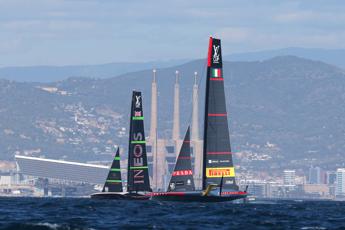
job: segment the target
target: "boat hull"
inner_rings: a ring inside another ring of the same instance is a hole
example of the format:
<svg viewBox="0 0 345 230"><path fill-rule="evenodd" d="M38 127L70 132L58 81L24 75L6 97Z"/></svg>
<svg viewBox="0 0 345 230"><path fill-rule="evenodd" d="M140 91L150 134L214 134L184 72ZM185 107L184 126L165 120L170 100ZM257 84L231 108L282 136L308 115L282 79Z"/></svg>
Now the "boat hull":
<svg viewBox="0 0 345 230"><path fill-rule="evenodd" d="M211 195L203 196L201 192L164 192L160 193L151 193L151 200L160 201L164 201L185 202L224 202L233 201L239 199L243 199L247 197L247 193L245 192L234 192L224 195L221 196L217 195Z"/></svg>
<svg viewBox="0 0 345 230"><path fill-rule="evenodd" d="M124 193L106 192L102 192L98 193L95 193L90 196L93 199L104 199L121 200L147 200L151 197L145 194L129 193Z"/></svg>

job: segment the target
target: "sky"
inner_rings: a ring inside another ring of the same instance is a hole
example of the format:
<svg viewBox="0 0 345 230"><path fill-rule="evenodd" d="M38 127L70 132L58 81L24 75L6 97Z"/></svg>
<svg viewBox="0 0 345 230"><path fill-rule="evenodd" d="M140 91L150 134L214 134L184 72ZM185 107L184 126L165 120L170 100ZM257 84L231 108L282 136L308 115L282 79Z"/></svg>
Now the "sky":
<svg viewBox="0 0 345 230"><path fill-rule="evenodd" d="M211 35L222 39L223 54L291 47L319 48L334 49L345 48L345 0L201 0L171 0L167 1L159 0L0 0L0 66L63 65L96 64L115 62L136 62L159 61L182 59L202 58L206 56L208 39Z"/></svg>

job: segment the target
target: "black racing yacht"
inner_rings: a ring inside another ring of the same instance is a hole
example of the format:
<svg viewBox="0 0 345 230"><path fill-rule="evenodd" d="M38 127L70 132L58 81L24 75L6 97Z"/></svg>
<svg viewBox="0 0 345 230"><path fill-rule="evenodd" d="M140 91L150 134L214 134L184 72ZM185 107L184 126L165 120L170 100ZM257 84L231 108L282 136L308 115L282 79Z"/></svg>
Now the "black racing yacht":
<svg viewBox="0 0 345 230"><path fill-rule="evenodd" d="M118 150L111 167L102 192L92 194L90 198L113 199L145 200L149 199L148 193L152 191L150 187L147 159L145 135L144 130L144 119L141 92L133 91L132 97L130 121L130 128L128 154L128 162L127 185L127 192L123 192L122 185L120 167L120 161L119 150Z"/></svg>
<svg viewBox="0 0 345 230"><path fill-rule="evenodd" d="M177 201L190 202L188 201L211 202L217 202L230 201L247 197L247 191L240 191L235 179L235 171L233 163L231 148L225 99L224 84L224 79L222 66L221 39L216 39L211 37L209 41L207 64L206 90L205 103L204 126L203 159L203 165L202 190L198 191L194 191L194 186L187 187L185 183L187 178L185 173L176 174L175 170L167 192L157 192L151 193L151 200ZM182 149L187 146L182 146L181 152L186 151ZM178 184L181 184L181 189L179 189ZM179 158L176 165L178 168ZM171 187L175 187L174 191Z"/></svg>

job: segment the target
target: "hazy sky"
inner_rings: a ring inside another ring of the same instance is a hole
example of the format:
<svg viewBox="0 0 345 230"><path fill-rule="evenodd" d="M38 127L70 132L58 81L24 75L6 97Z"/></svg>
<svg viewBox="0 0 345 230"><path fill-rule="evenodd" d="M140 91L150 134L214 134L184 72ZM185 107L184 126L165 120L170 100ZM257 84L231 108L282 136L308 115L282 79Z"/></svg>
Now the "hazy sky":
<svg viewBox="0 0 345 230"><path fill-rule="evenodd" d="M206 57L208 37L214 35L222 38L223 53L240 52L296 46L301 47L336 48L345 48L345 0L225 0L221 1L213 0L151 0L6 0L0 0L0 66L35 65L56 65L93 64L115 62L128 62Z"/></svg>

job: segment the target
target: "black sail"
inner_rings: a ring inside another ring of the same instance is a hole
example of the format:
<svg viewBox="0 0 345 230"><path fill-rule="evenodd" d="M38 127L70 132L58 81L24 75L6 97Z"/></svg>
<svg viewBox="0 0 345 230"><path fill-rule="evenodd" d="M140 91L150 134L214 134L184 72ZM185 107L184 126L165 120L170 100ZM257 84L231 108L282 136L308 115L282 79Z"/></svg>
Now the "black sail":
<svg viewBox="0 0 345 230"><path fill-rule="evenodd" d="M233 164L228 125L224 88L224 79L222 67L222 62L221 41L211 37L209 42L207 75L206 90L204 130L203 162L203 190L210 184L220 184L223 176L223 191L227 189L232 190L238 190L235 180L235 172Z"/></svg>
<svg viewBox="0 0 345 230"><path fill-rule="evenodd" d="M128 154L128 176L127 191L130 192L147 191L151 191L149 179L147 160L146 146L144 128L144 119L143 112L142 99L141 92L133 91L132 98L131 110L130 123L130 130Z"/></svg>
<svg viewBox="0 0 345 230"><path fill-rule="evenodd" d="M103 188L102 192L123 192L121 176L120 162L119 149L118 147L114 160L113 158L113 161L110 169L105 183Z"/></svg>
<svg viewBox="0 0 345 230"><path fill-rule="evenodd" d="M183 141L181 149L176 162L174 170L171 177L168 189L168 192L173 191L194 191L195 189L194 181L193 177L191 160L190 137L190 128L188 127L185 137Z"/></svg>

